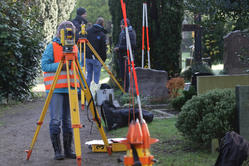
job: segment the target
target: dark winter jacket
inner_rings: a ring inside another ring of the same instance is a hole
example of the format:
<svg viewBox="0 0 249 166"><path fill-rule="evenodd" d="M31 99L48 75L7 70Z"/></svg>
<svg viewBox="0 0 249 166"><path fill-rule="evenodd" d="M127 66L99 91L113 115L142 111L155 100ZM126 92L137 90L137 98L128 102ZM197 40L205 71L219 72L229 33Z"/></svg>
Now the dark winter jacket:
<svg viewBox="0 0 249 166"><path fill-rule="evenodd" d="M75 38L76 44L78 40L80 36L79 37L80 30L81 32L81 27L83 24L87 24L87 20L86 20L82 17L77 15L75 18L75 19L72 20L72 22L76 28L76 37Z"/></svg>
<svg viewBox="0 0 249 166"><path fill-rule="evenodd" d="M92 28L87 29L87 39L88 39L90 43L94 48L97 52L103 61L107 60L106 59L106 52L107 48L106 41L106 34L105 36L106 31L101 25L95 24L91 27ZM91 59L92 59L92 55L94 55L92 51L87 46L86 53L86 58Z"/></svg>
<svg viewBox="0 0 249 166"><path fill-rule="evenodd" d="M119 36L119 40L117 46L119 49L119 54L124 55L124 54L126 55L127 46L126 43L126 35L125 30L122 30ZM131 25L130 27L129 25L128 30L130 39L132 50L134 50L136 46L136 34Z"/></svg>

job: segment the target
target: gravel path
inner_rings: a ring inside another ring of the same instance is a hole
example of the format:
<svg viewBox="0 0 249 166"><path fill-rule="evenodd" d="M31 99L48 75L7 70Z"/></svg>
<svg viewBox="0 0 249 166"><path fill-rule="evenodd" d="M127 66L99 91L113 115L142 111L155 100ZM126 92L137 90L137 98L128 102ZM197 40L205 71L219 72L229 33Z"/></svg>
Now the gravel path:
<svg viewBox="0 0 249 166"><path fill-rule="evenodd" d="M10 107L5 111L0 113L0 165L3 166L66 166L77 165L76 160L68 159L57 161L53 160L54 153L52 147L49 135L48 125L49 118L47 113L43 124L39 134L31 156L29 161L26 160L26 155L25 150L29 148L31 142L36 128L36 123L39 119L44 103L45 99L39 99L39 100L22 104L15 105ZM90 135L91 126L91 122L88 121L86 111L81 111L80 115L81 123L86 126L80 130L81 137L82 159L82 166L117 166L123 164L117 162L117 158L123 158L124 152L120 153L114 153L110 156L106 153L93 153L84 143L87 141L95 139L101 139L100 135L94 122L92 129L92 133Z"/></svg>

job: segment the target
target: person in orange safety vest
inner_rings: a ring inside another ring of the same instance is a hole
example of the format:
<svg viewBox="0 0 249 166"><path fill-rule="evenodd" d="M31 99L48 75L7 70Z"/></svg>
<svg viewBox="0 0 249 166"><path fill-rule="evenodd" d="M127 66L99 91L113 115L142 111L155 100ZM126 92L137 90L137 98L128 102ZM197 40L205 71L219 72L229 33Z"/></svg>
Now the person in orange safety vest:
<svg viewBox="0 0 249 166"><path fill-rule="evenodd" d="M71 124L70 111L68 89L67 76L66 67L64 63L62 70L60 74L52 96L49 107L50 121L49 125L50 135L51 140L54 150L55 154L54 159L57 160L61 160L65 158L70 158L75 159L76 157L75 153L71 149L73 137ZM55 73L59 65L60 60L63 55L63 49L60 38L60 33L61 29L70 28L75 32L75 26L69 21L63 21L58 27L57 31L56 36L52 41L53 42L48 44L42 56L41 63L42 70L44 71L44 82L47 95L54 79ZM64 154L62 154L62 150L60 138L61 128L61 124L62 126L63 136ZM72 69L70 69L71 85L74 87L74 82ZM79 59L78 47L74 45L73 49L76 53ZM77 77L77 86L79 89L79 81ZM69 67L71 68L72 65L69 62Z"/></svg>

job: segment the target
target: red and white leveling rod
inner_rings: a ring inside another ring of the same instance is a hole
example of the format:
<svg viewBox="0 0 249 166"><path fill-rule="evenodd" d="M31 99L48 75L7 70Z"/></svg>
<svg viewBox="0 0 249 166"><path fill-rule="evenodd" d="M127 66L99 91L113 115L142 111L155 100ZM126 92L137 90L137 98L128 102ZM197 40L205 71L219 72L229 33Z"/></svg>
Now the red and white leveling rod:
<svg viewBox="0 0 249 166"><path fill-rule="evenodd" d="M125 3L123 3L123 0L121 0L121 5L123 13L124 20L125 24L126 40L127 46L129 51L130 59L132 67L132 68L134 79L136 91L137 96L137 100L139 108L139 113L141 122L143 119L143 117L141 105L141 101L140 99L138 86L137 81L137 77L134 65L134 60L132 51L130 39L128 31L127 21L126 18L127 18L126 14L126 10Z"/></svg>
<svg viewBox="0 0 249 166"><path fill-rule="evenodd" d="M140 121L139 123L139 120L133 121L129 124L129 127L126 139L121 142L122 143L126 144L127 149L127 153L124 157L124 165L127 166L137 165L146 166L151 166L154 164L155 160L154 161L154 156L150 154L150 145L154 143L158 142L158 139L152 138L151 139L150 134L146 123L143 117L139 92L136 73L135 68L130 39L128 31L126 16L126 7L122 0L121 1L121 6L122 8L125 25L126 39L127 47L129 51L131 62L135 85L137 96L137 100L139 108Z"/></svg>
<svg viewBox="0 0 249 166"><path fill-rule="evenodd" d="M149 70L151 68L150 63L150 53L149 40L148 25L147 7L147 3L143 3L143 18L142 27L143 25L142 30L142 68L144 68L144 41L145 33L144 35L145 31L145 25L146 27L146 32L147 44L147 48L148 62L148 66Z"/></svg>

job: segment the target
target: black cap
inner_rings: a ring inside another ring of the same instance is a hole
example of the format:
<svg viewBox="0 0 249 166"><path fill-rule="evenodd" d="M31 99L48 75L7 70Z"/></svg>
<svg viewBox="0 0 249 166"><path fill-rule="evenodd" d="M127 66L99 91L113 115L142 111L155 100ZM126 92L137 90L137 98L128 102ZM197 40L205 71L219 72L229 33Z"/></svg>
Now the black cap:
<svg viewBox="0 0 249 166"><path fill-rule="evenodd" d="M86 13L86 10L85 9L80 7L80 8L77 9L77 15L81 16L82 15Z"/></svg>
<svg viewBox="0 0 249 166"><path fill-rule="evenodd" d="M130 26L130 21L127 17L126 19L127 23L127 26ZM121 25L125 25L124 20L123 18L121 21Z"/></svg>

